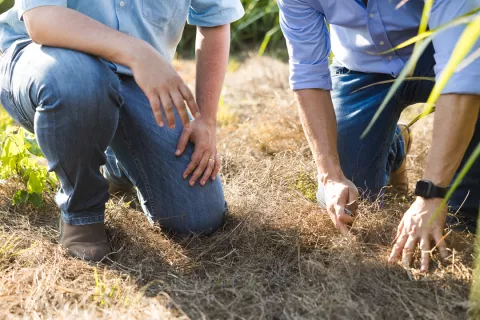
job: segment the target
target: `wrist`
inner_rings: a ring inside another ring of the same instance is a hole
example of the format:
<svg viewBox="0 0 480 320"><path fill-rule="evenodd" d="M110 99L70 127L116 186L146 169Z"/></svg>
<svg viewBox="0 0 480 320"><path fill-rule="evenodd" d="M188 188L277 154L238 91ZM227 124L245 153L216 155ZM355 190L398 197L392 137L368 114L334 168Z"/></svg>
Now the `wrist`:
<svg viewBox="0 0 480 320"><path fill-rule="evenodd" d="M134 38L133 37L130 44L129 42L127 49L122 52L121 63L122 64L130 68L132 71L137 68L138 65L152 60L152 56L157 55L157 53L149 44L142 40Z"/></svg>
<svg viewBox="0 0 480 320"><path fill-rule="evenodd" d="M216 117L209 116L205 116L202 112L201 115L199 118L196 119L202 122L209 127L213 127L216 128L217 124Z"/></svg>
<svg viewBox="0 0 480 320"><path fill-rule="evenodd" d="M346 179L339 165L331 165L327 167L323 166L319 167L318 169L320 181L325 185L329 182L335 182L342 181Z"/></svg>

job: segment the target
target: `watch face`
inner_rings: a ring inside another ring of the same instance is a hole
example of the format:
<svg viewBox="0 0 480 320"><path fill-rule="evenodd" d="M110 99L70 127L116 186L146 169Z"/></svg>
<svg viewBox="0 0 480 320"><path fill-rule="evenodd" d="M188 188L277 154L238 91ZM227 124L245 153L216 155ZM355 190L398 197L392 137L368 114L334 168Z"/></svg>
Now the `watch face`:
<svg viewBox="0 0 480 320"><path fill-rule="evenodd" d="M426 197L428 198L430 196L431 188L431 184L428 182L420 180L420 181L417 182L415 193L417 196Z"/></svg>

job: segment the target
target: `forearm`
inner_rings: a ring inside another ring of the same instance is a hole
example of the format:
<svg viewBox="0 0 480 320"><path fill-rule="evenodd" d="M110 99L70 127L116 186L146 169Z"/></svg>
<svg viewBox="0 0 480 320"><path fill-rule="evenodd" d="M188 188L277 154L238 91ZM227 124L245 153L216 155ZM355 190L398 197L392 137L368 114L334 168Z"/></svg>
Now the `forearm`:
<svg viewBox="0 0 480 320"><path fill-rule="evenodd" d="M112 62L131 67L135 59L140 59L139 55L140 49L147 49L144 51L153 51L154 49L145 42L108 27L83 14L67 8L52 6L44 6L30 10L24 14L24 18L26 26L32 40L37 43L48 46L65 48L83 52L100 57Z"/></svg>
<svg viewBox="0 0 480 320"><path fill-rule="evenodd" d="M478 117L480 105L480 96L476 95L466 95L449 94L441 96L437 103L434 120L433 137L431 147L429 151L423 178L432 181L434 184L445 187L449 185L454 175L460 164L466 150L472 138Z"/></svg>
<svg viewBox="0 0 480 320"><path fill-rule="evenodd" d="M230 24L216 27L200 27L197 29L196 50L197 69L196 72L196 95L197 103L202 114L202 118L211 123L216 123L216 116L218 104L222 89L228 62L230 46Z"/></svg>
<svg viewBox="0 0 480 320"><path fill-rule="evenodd" d="M328 180L334 180L344 178L340 165L337 147L337 127L335 114L331 98L330 92L318 89L297 90L295 94L298 104L301 121L308 141L314 157L323 184Z"/></svg>

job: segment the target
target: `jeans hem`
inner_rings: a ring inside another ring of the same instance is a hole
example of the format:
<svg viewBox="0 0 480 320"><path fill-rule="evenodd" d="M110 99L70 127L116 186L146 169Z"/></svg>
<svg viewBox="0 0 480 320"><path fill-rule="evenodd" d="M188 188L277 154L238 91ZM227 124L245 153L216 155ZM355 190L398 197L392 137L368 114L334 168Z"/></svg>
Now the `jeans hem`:
<svg viewBox="0 0 480 320"><path fill-rule="evenodd" d="M105 219L104 218L104 213L102 212L101 214L97 213L92 213L89 216L77 217L72 218L70 214L63 212L62 213L62 218L67 224L74 225L85 225L99 223L103 223Z"/></svg>

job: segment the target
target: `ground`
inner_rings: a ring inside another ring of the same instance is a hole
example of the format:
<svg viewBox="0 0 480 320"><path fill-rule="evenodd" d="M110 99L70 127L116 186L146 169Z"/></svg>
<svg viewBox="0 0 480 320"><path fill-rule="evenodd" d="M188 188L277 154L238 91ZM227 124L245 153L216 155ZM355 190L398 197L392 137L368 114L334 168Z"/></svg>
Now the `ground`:
<svg viewBox="0 0 480 320"><path fill-rule="evenodd" d="M362 204L350 237L341 237L333 227L326 214L314 204L315 167L300 125L293 99L287 84L288 68L284 63L268 58L247 58L230 64L219 112L218 147L223 159L222 177L231 215L222 231L210 237L169 238L158 226L150 226L140 212L131 209L119 199L113 199L108 203L107 225L113 247L118 253L118 260L107 265L94 265L66 257L57 243L58 234L57 221L59 212L50 197L46 197L47 204L40 210L27 207L13 207L10 200L16 186L13 182L4 182L0 187L0 318L65 319L309 319L461 319L467 317L469 285L472 277L474 235L451 233L447 239L451 256L441 264L435 255L429 275L420 275L416 270L386 263L396 226L412 199L391 193L383 211L374 204ZM408 159L410 181L420 177L431 132L431 118L416 124L413 149ZM175 66L191 86L194 80L194 63L190 61L176 61ZM404 117L410 118L415 113L410 110Z"/></svg>

